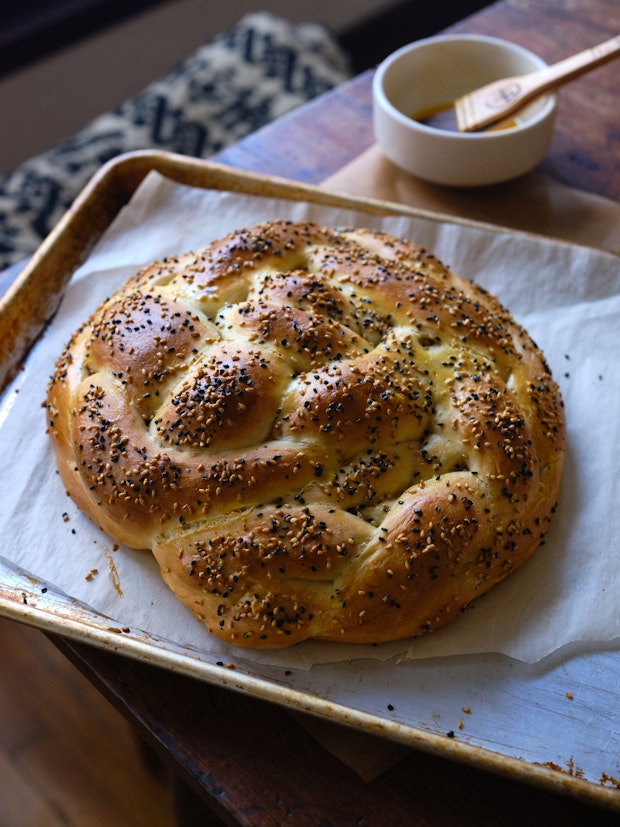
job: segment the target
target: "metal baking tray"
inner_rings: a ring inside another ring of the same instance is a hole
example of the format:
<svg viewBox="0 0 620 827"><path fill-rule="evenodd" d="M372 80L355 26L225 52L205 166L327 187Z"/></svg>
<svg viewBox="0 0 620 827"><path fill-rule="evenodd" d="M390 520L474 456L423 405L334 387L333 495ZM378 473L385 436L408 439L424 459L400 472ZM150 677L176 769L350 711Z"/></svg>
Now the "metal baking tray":
<svg viewBox="0 0 620 827"><path fill-rule="evenodd" d="M595 653L551 656L541 664L525 664L495 655L441 658L407 664L375 662L326 664L307 670L256 665L240 659L232 665L139 629L122 628L114 619L102 615L0 556L0 614L48 632L159 666L408 745L612 808L620 808L620 778L618 714L620 707L620 651L612 646ZM4 388L59 305L65 287L74 272L148 173L154 170L177 182L203 188L303 201L353 209L376 215L409 215L478 227L488 225L374 200L329 193L319 188L241 171L220 165L165 153L146 151L121 156L100 169L0 301L0 386Z"/></svg>

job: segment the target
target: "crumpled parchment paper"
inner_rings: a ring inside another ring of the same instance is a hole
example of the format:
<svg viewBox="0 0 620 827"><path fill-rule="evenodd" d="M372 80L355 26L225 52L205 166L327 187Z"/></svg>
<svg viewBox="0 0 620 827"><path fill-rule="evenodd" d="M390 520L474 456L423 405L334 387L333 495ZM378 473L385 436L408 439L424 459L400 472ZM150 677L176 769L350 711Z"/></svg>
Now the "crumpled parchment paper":
<svg viewBox="0 0 620 827"><path fill-rule="evenodd" d="M423 219L380 218L321 206L179 186L152 172L73 278L56 318L32 353L22 374L3 399L0 416L1 555L116 621L223 658L301 667L356 658L426 658L492 652L532 663L571 643L594 649L620 636L620 543L615 514L620 494L620 476L617 471L620 449L620 260L609 254L523 234ZM53 364L71 333L110 292L141 267L160 257L200 247L230 230L282 216L297 220L311 219L330 225L379 226L423 244L460 275L477 281L497 295L541 347L563 392L568 425L568 439L560 505L546 542L526 565L478 601L456 622L429 636L377 646L356 646L310 642L290 649L254 653L228 646L210 636L163 584L151 554L120 548L79 512L63 490L45 430L45 416L41 406Z"/></svg>

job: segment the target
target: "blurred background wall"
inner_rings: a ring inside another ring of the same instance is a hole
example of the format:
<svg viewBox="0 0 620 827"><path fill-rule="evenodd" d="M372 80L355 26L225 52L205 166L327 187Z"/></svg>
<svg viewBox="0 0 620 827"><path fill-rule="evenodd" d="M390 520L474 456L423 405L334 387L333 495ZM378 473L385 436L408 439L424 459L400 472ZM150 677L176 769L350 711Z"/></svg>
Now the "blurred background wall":
<svg viewBox="0 0 620 827"><path fill-rule="evenodd" d="M95 0L11 0L0 16L0 175L8 173L22 161L44 151L77 131L94 117L118 105L167 72L202 45L252 11L267 10L292 22L312 21L326 25L336 36L351 55L353 72L371 67L400 45L435 32L487 4L481 0L303 0Z"/></svg>

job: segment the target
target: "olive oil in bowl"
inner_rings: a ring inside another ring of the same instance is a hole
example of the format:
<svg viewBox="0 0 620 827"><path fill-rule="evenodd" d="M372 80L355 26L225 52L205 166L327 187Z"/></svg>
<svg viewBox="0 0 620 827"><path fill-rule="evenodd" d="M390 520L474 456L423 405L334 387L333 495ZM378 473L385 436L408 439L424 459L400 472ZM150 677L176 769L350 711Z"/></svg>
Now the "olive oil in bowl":
<svg viewBox="0 0 620 827"><path fill-rule="evenodd" d="M413 120L428 126L446 131L458 132L455 110L452 104L441 104L426 108L417 112L410 116ZM483 131L487 132L504 130L517 126L520 122L518 118L514 116L489 126Z"/></svg>

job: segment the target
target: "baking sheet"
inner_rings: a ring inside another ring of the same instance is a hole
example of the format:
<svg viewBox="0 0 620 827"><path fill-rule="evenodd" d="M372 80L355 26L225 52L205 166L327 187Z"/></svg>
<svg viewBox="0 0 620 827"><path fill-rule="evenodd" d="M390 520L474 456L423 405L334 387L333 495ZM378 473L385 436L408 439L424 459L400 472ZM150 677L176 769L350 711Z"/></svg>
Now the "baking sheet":
<svg viewBox="0 0 620 827"><path fill-rule="evenodd" d="M418 660L415 665L393 657L396 650L383 649L380 663L365 655L346 662L316 663L311 669L296 660L293 670L289 659L249 659L232 650L207 652L188 639L176 643L134 631L137 627L152 630L147 618L137 623L121 618L122 612L112 611L113 622L105 619L92 625L92 615L80 607L77 628L69 621L77 610L71 600L64 603L48 583L29 588L21 599L12 580L4 610L39 625L53 614L52 628L70 636L84 631L100 645L113 645L118 650L136 656L153 656L154 649L168 666L198 672L207 679L213 679L212 667L224 658L236 666L236 679L244 689L262 693L281 702L294 704L334 719L384 731L392 737L463 756L498 769L505 759L519 759L517 770L550 783L565 783L544 769L533 771L536 764L562 766L577 789L593 781L601 795L613 801L614 781L619 775L617 729L610 734L609 699L617 703L618 659L614 643L614 613L596 651L565 650L537 664L528 665L487 651L477 654ZM613 299L615 267L612 261L596 286ZM556 269L561 258L574 249L551 244ZM33 474L34 484L50 485L41 475L51 471L44 463ZM490 240L509 247L513 239L492 230ZM542 283L535 305L558 298L547 294ZM97 585L111 582L105 577L95 579L95 588L86 591L92 604ZM149 248L146 260L179 249L155 251ZM80 515L72 515L65 530L72 533ZM436 237L429 247L450 253ZM232 203L231 221L239 221L238 205ZM4 413L17 398L9 393L5 399ZM433 232L442 233L443 222L431 221ZM138 261L120 261L120 265L133 269ZM119 266L118 249L108 263ZM551 693L541 707L541 689ZM468 232L489 233L486 229L469 227ZM47 526L55 516L51 511L44 519ZM0 431L0 441L6 437L6 423ZM102 553L108 562L112 556L109 548ZM457 733L457 738L446 739L447 731ZM518 708L508 715L506 703ZM95 548L101 567L102 548ZM451 253L458 258L462 250L454 249ZM24 575L17 578L24 590ZM108 267L99 260L99 271ZM577 641L573 630L568 641ZM610 738L617 748L609 750ZM159 588L157 577L150 585ZM0 583L8 584L6 573ZM60 600L62 611L55 615ZM465 716L463 707L473 710ZM511 285L518 292L515 279Z"/></svg>

